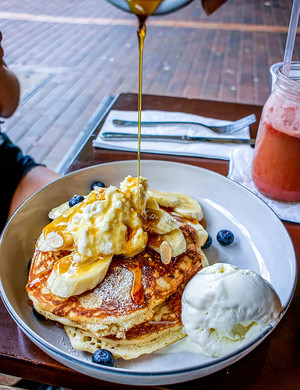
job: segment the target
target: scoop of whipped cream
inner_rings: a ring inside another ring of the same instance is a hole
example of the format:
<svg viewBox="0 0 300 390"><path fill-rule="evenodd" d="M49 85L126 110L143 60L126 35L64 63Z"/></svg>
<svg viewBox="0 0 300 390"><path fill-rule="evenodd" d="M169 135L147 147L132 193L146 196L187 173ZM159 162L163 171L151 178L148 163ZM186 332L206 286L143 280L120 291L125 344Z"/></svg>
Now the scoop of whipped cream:
<svg viewBox="0 0 300 390"><path fill-rule="evenodd" d="M242 270L230 264L218 263L201 270L188 284L184 291L182 299L182 320L184 329L188 335L200 348L202 353L211 357L219 357L231 352L248 342L256 336L278 317L282 309L280 301L276 293L269 283L256 273L248 270Z"/></svg>

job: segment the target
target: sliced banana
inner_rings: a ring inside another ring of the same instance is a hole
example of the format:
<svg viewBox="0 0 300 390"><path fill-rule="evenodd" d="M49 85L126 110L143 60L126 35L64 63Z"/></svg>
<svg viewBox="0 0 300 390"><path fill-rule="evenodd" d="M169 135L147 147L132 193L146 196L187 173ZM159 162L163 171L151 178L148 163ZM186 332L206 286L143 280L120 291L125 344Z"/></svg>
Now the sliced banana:
<svg viewBox="0 0 300 390"><path fill-rule="evenodd" d="M69 205L69 201L66 202L54 208L48 213L48 217L52 220L53 220L59 217L63 214L68 210L71 209ZM95 190L94 188L93 193L100 193L104 191L105 189L106 188L95 187ZM90 195L83 195L84 199L88 197Z"/></svg>
<svg viewBox="0 0 300 390"><path fill-rule="evenodd" d="M199 221L203 219L203 212L201 207L197 200L186 194L174 193L177 197L179 204L178 206L174 207L174 211L188 218L194 218L198 220Z"/></svg>
<svg viewBox="0 0 300 390"><path fill-rule="evenodd" d="M73 256L72 254L61 259L56 262L48 279L47 284L48 289L55 295L65 298L75 295L78 295L97 286L104 278L107 272L112 259L112 256L103 257L91 262L83 263L74 262Z"/></svg>
<svg viewBox="0 0 300 390"><path fill-rule="evenodd" d="M168 207L173 208L179 205L178 200L176 195L177 194L164 191L152 190L148 190L148 193L160 206L168 208Z"/></svg>
<svg viewBox="0 0 300 390"><path fill-rule="evenodd" d="M43 233L42 233L38 239L37 242L37 248L42 252L53 251L53 248L50 246L49 245L46 240Z"/></svg>
<svg viewBox="0 0 300 390"><path fill-rule="evenodd" d="M69 209L69 202L66 202L54 208L49 212L48 217L53 220L57 218L62 215L65 211Z"/></svg>
<svg viewBox="0 0 300 390"><path fill-rule="evenodd" d="M40 251L44 252L61 250L62 249L70 248L73 244L74 240L70 233L63 231L60 234L54 231L51 232L47 234L45 236L43 232L37 240L37 247Z"/></svg>
<svg viewBox="0 0 300 390"><path fill-rule="evenodd" d="M37 242L37 248L42 252L54 251L61 248L63 246L64 242L63 237L55 232L51 232L45 237L43 233L40 236Z"/></svg>
<svg viewBox="0 0 300 390"><path fill-rule="evenodd" d="M185 252L186 250L186 241L182 232L180 229L176 229L169 233L164 235L163 239L169 243L171 247L172 253L172 257L176 257Z"/></svg>
<svg viewBox="0 0 300 390"><path fill-rule="evenodd" d="M197 244L201 247L204 245L208 237L208 233L207 232L200 223L198 223L186 222L190 225L196 230L197 236Z"/></svg>
<svg viewBox="0 0 300 390"><path fill-rule="evenodd" d="M154 233L161 234L165 234L170 232L179 227L179 223L168 213L160 209L151 209L149 210L152 215L150 222L148 225L149 231Z"/></svg>
<svg viewBox="0 0 300 390"><path fill-rule="evenodd" d="M158 210L159 208L159 206L155 199L147 194L146 209Z"/></svg>
<svg viewBox="0 0 300 390"><path fill-rule="evenodd" d="M169 193L164 191L152 190L148 191L149 195L162 207L172 208L176 212L188 218L194 218L199 221L203 219L203 212L201 207L199 203L195 199L188 195L179 193Z"/></svg>
<svg viewBox="0 0 300 390"><path fill-rule="evenodd" d="M171 252L171 257L176 257L185 252L186 250L186 241L183 234L180 229L175 229L169 233L159 236L152 240L149 240L149 247L153 249L163 257L167 259L168 255L167 253L168 249L166 243L167 243L170 248Z"/></svg>

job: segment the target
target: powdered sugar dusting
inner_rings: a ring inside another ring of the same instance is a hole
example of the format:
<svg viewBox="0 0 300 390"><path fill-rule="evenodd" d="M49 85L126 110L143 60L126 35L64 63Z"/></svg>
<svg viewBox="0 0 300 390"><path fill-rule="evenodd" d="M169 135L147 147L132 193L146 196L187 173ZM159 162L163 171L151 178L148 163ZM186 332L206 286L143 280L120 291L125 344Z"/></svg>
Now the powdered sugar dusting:
<svg viewBox="0 0 300 390"><path fill-rule="evenodd" d="M87 295L84 295L79 298L81 304L88 308L93 308L97 307L103 309L111 311L117 310L119 312L126 312L134 305L131 298L131 291L133 283L133 275L131 271L123 267L119 266L114 268L113 272L108 274L101 284Z"/></svg>

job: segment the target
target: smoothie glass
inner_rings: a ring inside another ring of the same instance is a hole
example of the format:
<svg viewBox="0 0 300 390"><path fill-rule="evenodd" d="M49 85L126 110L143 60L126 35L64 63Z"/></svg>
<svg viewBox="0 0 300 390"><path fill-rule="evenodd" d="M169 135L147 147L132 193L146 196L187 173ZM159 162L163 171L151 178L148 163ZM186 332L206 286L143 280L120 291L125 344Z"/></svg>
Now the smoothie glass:
<svg viewBox="0 0 300 390"><path fill-rule="evenodd" d="M252 167L252 176L254 183L260 192L270 198L281 201L300 202L300 62L291 62L289 78L284 74L281 66L277 72L277 80L274 86L274 89L264 106L259 126Z"/></svg>

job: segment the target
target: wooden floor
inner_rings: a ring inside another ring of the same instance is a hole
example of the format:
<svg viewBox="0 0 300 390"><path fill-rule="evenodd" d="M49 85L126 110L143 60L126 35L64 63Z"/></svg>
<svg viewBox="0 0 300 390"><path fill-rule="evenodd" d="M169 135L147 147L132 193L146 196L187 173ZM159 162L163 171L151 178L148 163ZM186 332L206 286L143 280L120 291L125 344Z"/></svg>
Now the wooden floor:
<svg viewBox="0 0 300 390"><path fill-rule="evenodd" d="M104 0L59 0L55 1L37 0L1 0L0 17L0 27L4 37L5 60L12 69L19 73L46 74L45 81L27 97L13 117L6 121L5 129L14 142L20 145L24 152L30 154L39 161L57 170L68 149L78 140L84 127L106 96L120 93L137 91L137 54L136 21L134 16L118 10ZM200 0L195 0L192 4L176 13L161 17L154 17L149 20L145 47L144 66L144 93L258 104L264 104L270 90L269 68L273 63L282 62L292 0L230 0L212 16L207 17L202 10ZM294 59L300 60L300 37L297 33Z"/></svg>

